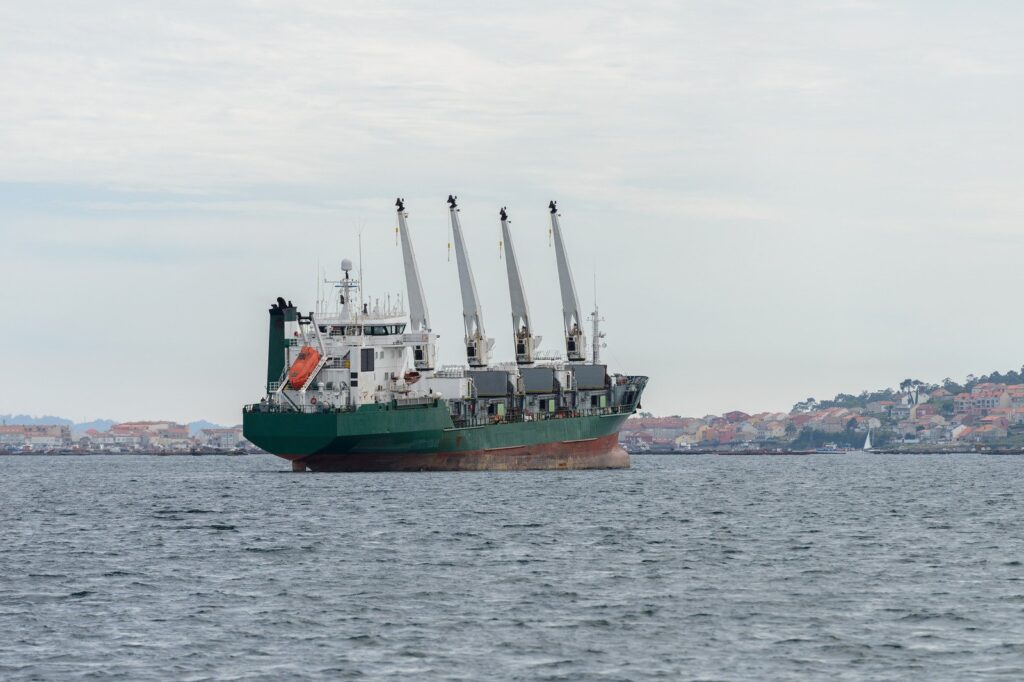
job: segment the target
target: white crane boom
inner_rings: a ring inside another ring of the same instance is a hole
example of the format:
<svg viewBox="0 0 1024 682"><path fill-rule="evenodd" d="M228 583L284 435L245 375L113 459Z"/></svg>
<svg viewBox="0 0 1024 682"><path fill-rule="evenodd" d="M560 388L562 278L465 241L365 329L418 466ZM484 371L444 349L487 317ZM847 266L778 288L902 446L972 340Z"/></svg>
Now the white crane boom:
<svg viewBox="0 0 1024 682"><path fill-rule="evenodd" d="M397 198L396 202L399 230L403 255L404 268L407 286L410 318L410 331L430 331L430 326L428 309L424 298L422 285L414 252L407 225L403 199Z"/></svg>
<svg viewBox="0 0 1024 682"><path fill-rule="evenodd" d="M473 275L459 219L456 197L449 194L448 201L460 283L465 329L465 343L467 351L467 359L470 367L487 367L490 342L485 335L481 309Z"/></svg>
<svg viewBox="0 0 1024 682"><path fill-rule="evenodd" d="M408 294L410 321L409 335L418 337L409 339L413 344L415 366L417 370L433 370L434 364L436 335L432 333L427 306L424 298L423 289L414 252L406 221L404 201L401 197L396 202L398 221L398 226L402 248L405 275Z"/></svg>
<svg viewBox="0 0 1024 682"><path fill-rule="evenodd" d="M521 274L518 264L510 232L506 208L502 207L500 214L502 234L506 252L506 264L510 295L516 362L521 365L529 365L534 363L534 349L536 341L533 332Z"/></svg>
<svg viewBox="0 0 1024 682"><path fill-rule="evenodd" d="M567 358L571 362L581 362L585 360L585 337L581 328L582 319L572 273L568 261L558 217L556 202L551 200L549 207L556 258L563 311Z"/></svg>

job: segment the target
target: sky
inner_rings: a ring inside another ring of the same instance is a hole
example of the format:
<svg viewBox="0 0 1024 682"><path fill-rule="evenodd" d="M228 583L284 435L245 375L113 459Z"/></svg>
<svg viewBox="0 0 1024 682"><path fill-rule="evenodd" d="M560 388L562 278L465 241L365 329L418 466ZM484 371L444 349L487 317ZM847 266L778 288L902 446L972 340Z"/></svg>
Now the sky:
<svg viewBox="0 0 1024 682"><path fill-rule="evenodd" d="M267 307L279 294L311 311L319 268L334 277L342 257L357 258L360 232L366 293L379 297L404 290L400 250L395 243L394 197L403 196L443 362L460 363L462 323L455 263L448 258L447 194L456 194L496 360L512 360L507 284L498 250L500 206L507 206L534 322L546 350L562 345L555 255L548 243L547 201L556 198L583 308L592 309L596 292L607 335L604 357L615 371L651 376L643 408L658 414L702 415L730 410L787 410L799 399L892 386L909 377L932 381L1024 365L1024 191L1024 6L1019 3L816 1L412 3L257 0L249 2L58 2L0 3L0 247L5 379L0 412L91 418L240 421L241 405L260 398L265 377Z"/></svg>

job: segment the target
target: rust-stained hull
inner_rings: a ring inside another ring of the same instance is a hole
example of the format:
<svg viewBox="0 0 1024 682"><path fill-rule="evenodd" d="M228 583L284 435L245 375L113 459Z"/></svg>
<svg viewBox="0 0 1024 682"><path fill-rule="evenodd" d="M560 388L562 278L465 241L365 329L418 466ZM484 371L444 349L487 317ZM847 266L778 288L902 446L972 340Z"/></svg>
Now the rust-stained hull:
<svg viewBox="0 0 1024 682"><path fill-rule="evenodd" d="M618 445L617 435L613 433L605 436L587 439L475 450L447 452L401 453L371 453L347 452L342 454L280 455L293 461L293 470L350 472L387 471L440 471L602 469L630 468L629 455Z"/></svg>
<svg viewBox="0 0 1024 682"><path fill-rule="evenodd" d="M442 471L628 468L629 456L617 443L617 435L629 412L604 410L582 415L554 415L526 420L483 420L475 424L454 425L445 404L437 402L409 409L385 405L365 405L355 411L314 413L254 411L244 413L245 435L255 444L294 463L294 470L333 471Z"/></svg>

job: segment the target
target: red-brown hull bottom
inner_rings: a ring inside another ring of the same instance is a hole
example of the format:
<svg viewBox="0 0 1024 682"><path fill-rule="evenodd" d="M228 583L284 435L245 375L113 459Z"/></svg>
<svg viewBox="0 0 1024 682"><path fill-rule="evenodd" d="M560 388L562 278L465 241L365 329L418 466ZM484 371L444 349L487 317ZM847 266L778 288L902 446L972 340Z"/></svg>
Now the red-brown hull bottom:
<svg viewBox="0 0 1024 682"><path fill-rule="evenodd" d="M347 472L392 471L481 471L599 469L630 468L629 455L617 443L617 433L602 437L580 441L557 442L505 448L452 452L388 454L378 453L313 454L305 457L281 455L292 462L294 471L305 470Z"/></svg>

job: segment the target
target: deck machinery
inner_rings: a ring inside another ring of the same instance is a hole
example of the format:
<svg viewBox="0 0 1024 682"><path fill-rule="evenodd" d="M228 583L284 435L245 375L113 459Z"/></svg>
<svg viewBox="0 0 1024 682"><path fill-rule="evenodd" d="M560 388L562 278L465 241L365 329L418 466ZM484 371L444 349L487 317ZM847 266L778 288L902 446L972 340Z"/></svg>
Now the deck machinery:
<svg viewBox="0 0 1024 682"><path fill-rule="evenodd" d="M301 314L295 305L281 297L270 307L266 396L243 409L244 436L259 447L293 462L293 470L337 471L555 469L628 468L629 456L618 446L617 435L624 420L636 411L648 378L609 373L598 361L599 337L588 362L580 309L555 202L548 204L563 308L564 358L539 360L536 337L505 207L499 213L511 304L514 362L492 364L493 340L487 336L456 198L450 194L448 207L460 284L464 324L465 367L437 367L437 336L432 327L402 199L396 201L397 232L401 245L407 293L404 301L365 302L350 260L342 261L342 279L335 281L334 309ZM601 336L594 311L594 336Z"/></svg>

